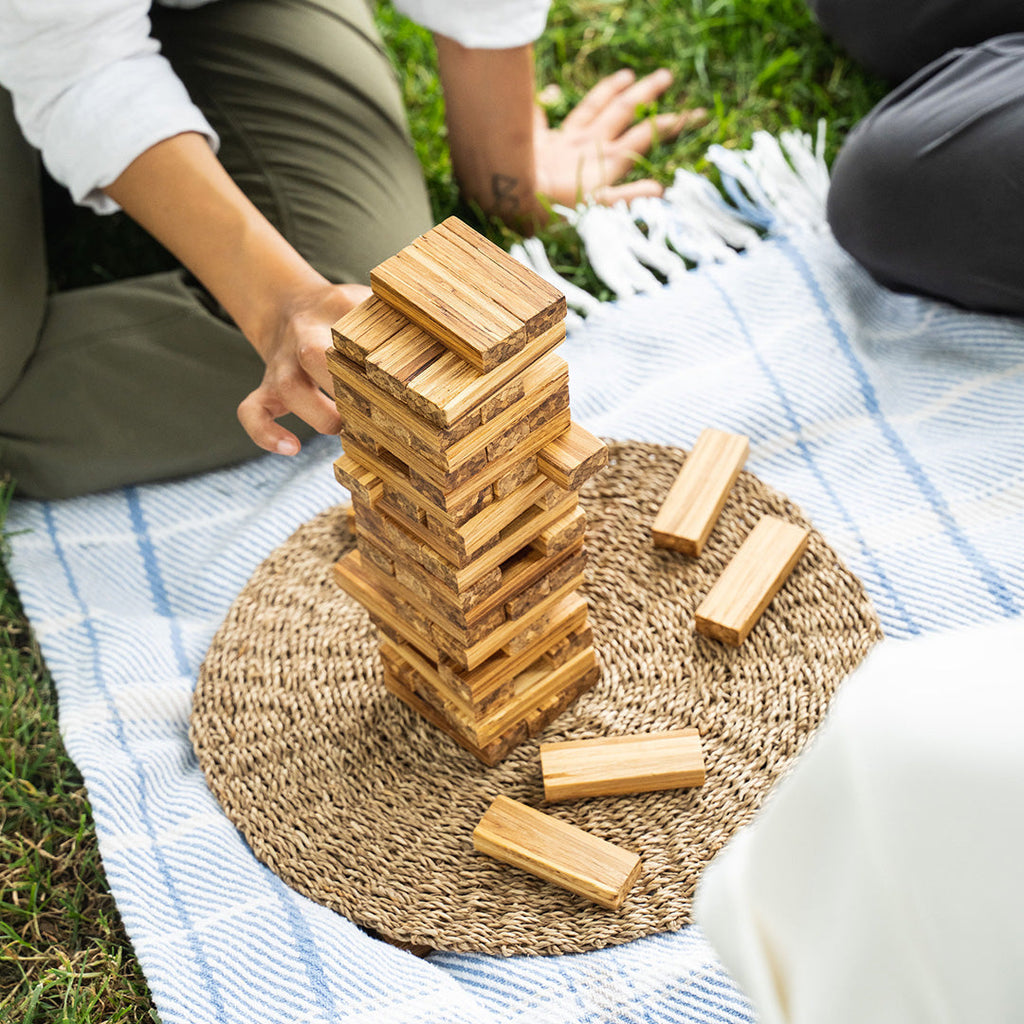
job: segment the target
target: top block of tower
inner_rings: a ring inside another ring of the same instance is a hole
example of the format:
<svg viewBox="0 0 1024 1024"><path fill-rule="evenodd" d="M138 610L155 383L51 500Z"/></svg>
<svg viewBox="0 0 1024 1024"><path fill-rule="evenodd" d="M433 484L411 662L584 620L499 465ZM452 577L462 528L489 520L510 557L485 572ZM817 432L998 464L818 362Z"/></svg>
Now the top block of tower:
<svg viewBox="0 0 1024 1024"><path fill-rule="evenodd" d="M565 296L486 239L474 233L454 217L441 224L371 271L371 285L374 293L480 372L491 372L565 317Z"/></svg>

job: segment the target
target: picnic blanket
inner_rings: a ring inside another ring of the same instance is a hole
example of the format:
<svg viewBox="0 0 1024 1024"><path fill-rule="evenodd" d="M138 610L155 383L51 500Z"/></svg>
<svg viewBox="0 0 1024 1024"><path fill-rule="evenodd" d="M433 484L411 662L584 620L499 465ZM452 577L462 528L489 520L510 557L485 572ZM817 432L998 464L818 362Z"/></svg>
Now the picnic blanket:
<svg viewBox="0 0 1024 1024"><path fill-rule="evenodd" d="M107 877L164 1024L334 1024L346 1020L397 1022L747 1021L751 1010L695 926L578 956L505 958L450 952L422 960L370 938L347 920L295 894L256 860L208 792L187 737L192 692L200 663L229 606L257 565L301 524L344 498L330 470L339 445L328 437L291 459L270 456L203 476L57 502L16 501L8 518L11 572L58 689L63 740L87 783ZM685 176L665 202L610 214L572 211L619 299L603 306L570 294L586 313L562 349L570 364L574 418L596 434L686 446L709 424L751 436L750 470L798 503L867 586L889 637L898 638L1021 614L1024 594L1024 324L884 291L836 247L823 224L824 169L818 153L790 138L788 148L761 138L748 155L717 153L730 197L727 202Z"/></svg>

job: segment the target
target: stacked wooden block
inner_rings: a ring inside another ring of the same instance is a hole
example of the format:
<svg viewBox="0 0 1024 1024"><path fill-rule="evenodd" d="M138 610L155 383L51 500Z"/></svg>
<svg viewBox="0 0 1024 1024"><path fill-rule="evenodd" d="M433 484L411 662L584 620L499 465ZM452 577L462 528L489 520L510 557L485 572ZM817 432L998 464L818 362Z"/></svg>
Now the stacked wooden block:
<svg viewBox="0 0 1024 1024"><path fill-rule="evenodd" d="M585 515L577 502L578 489L608 461L605 445L570 420L567 363L552 351L564 338L565 296L476 232L452 217L383 263L371 273L373 296L337 323L328 360L342 423L343 456L335 463L336 477L351 492L358 547L334 567L337 583L365 607L386 638L381 647L385 683L391 691L487 764L494 764L530 735L534 735L599 678L583 584Z"/></svg>

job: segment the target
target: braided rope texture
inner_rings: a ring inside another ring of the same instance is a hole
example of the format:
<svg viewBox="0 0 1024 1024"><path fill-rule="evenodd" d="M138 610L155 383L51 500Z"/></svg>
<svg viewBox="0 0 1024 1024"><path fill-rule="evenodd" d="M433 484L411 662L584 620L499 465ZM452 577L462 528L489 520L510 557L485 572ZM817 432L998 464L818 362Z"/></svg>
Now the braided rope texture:
<svg viewBox="0 0 1024 1024"><path fill-rule="evenodd" d="M744 644L733 650L693 632L694 609L761 516L772 515L810 527L798 508L746 471L741 474L699 560L651 547L649 526L686 455L679 449L633 442L610 442L611 463L580 495L588 517L588 595L602 680L545 730L492 769L484 766L383 689L376 631L362 609L331 582L331 565L352 546L342 507L327 510L300 528L258 567L215 637L200 672L191 721L191 736L210 789L261 860L294 889L391 941L416 947L506 955L578 953L678 928L688 923L698 874L737 828L747 823L822 720L837 686L881 636L881 625L861 585L813 528L807 551ZM643 874L618 913L473 852L471 833L499 793L538 807L643 856ZM701 788L544 805L537 743L686 727L700 729L708 776Z"/></svg>

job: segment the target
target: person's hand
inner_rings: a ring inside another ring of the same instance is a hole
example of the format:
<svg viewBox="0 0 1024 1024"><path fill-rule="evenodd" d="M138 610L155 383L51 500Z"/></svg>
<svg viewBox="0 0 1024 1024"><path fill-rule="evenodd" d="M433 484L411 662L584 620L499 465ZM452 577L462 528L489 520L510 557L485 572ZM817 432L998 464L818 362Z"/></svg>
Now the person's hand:
<svg viewBox="0 0 1024 1024"><path fill-rule="evenodd" d="M239 404L238 419L255 444L268 451L288 455L296 454L301 446L298 437L275 420L287 413L292 413L322 434L338 433L340 421L334 401L332 381L326 363L325 350L330 345L330 326L370 294L370 289L362 285L332 285L326 283L304 291L278 310L276 320L254 344L267 365L262 383Z"/></svg>
<svg viewBox="0 0 1024 1024"><path fill-rule="evenodd" d="M607 205L640 197L662 195L663 185L650 178L619 184L621 180L657 140L671 140L689 125L700 123L707 118L704 108L656 114L637 121L638 112L661 96L671 84L672 74L666 69L660 69L638 80L630 69L623 69L599 81L568 114L558 128L550 129L544 109L537 104L535 119L536 190L539 197L552 203L573 206L581 200L590 200Z"/></svg>

